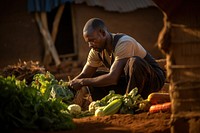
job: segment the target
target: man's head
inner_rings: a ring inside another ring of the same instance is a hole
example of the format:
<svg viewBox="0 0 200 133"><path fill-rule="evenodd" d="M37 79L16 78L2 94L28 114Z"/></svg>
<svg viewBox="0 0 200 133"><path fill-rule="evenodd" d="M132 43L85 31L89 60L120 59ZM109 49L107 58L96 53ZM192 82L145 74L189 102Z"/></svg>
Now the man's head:
<svg viewBox="0 0 200 133"><path fill-rule="evenodd" d="M101 51L105 48L106 43L106 39L107 29L104 23L101 19L97 18L93 18L89 20L88 20L85 25L83 29L83 36L86 42L88 42L90 48L94 48L93 49L100 52Z"/></svg>

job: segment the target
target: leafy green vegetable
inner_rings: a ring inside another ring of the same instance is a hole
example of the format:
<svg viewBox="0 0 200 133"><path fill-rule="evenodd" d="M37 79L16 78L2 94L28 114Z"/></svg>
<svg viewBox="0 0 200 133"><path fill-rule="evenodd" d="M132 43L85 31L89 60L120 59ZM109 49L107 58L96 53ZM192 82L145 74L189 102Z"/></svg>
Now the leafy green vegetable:
<svg viewBox="0 0 200 133"><path fill-rule="evenodd" d="M143 99L139 93L138 95L138 88L136 87L132 89L128 94L128 95L125 94L123 98L123 104L121 110L120 108L120 113L125 114L129 113L134 114L139 108L139 104Z"/></svg>
<svg viewBox="0 0 200 133"><path fill-rule="evenodd" d="M122 96L120 94L116 94L114 90L110 90L108 95L107 95L100 100L100 102L103 106L107 105L107 104L115 99L119 98L120 97Z"/></svg>
<svg viewBox="0 0 200 133"><path fill-rule="evenodd" d="M117 99L122 99L122 105L119 110L119 113L124 114L134 114L139 109L139 105L142 100L143 102L143 99L139 93L138 95L138 88L136 87L132 89L128 94L127 96L126 94L124 95L116 94L114 90L111 90L108 95L107 95L100 100L94 101L91 103L90 102L89 108L89 112L93 113L93 115L95 111L99 108L103 107L107 105L113 101Z"/></svg>
<svg viewBox="0 0 200 133"><path fill-rule="evenodd" d="M37 88L46 99L53 98L61 98L63 101L68 102L69 105L71 100L72 101L74 97L74 95L72 91L68 88L68 84L62 80L59 81L55 79L55 78L51 73L47 71L45 74L37 74L33 76L34 81L32 83L32 87L33 87Z"/></svg>
<svg viewBox="0 0 200 133"><path fill-rule="evenodd" d="M38 85L34 85L30 86L26 85L25 80L21 81L16 79L14 76L10 77L10 76L5 78L0 75L0 109L1 107L0 114L0 128L3 129L23 128L34 129L52 130L71 129L75 127L71 116L67 110L68 105L63 102L61 98L54 98L49 96L50 92L47 92L51 85L57 83L52 75L47 75L51 77L45 77L40 75L40 78L34 81L35 83L37 82L41 83Z"/></svg>

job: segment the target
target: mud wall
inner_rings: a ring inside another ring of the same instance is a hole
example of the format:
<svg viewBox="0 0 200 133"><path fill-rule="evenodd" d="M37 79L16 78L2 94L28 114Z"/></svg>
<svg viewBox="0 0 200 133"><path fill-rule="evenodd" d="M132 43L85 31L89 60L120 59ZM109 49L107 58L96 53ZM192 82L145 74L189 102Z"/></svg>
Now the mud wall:
<svg viewBox="0 0 200 133"><path fill-rule="evenodd" d="M24 60L26 60L41 61L42 57L43 48L42 44L43 41L38 30L38 28L34 20L34 18L33 14L28 13L27 8L27 0L19 0L15 1L11 0L8 0L4 1L0 1L0 54L0 68L1 68L10 64L16 63L19 59Z"/></svg>
<svg viewBox="0 0 200 133"><path fill-rule="evenodd" d="M163 54L158 49L156 45L157 38L160 31L163 25L163 14L157 8L153 7L146 8L127 13L109 12L100 7L89 7L83 4L79 5L73 5L73 11L75 30L75 40L78 47L79 57L80 60L84 62L86 60L87 54L89 50L88 46L84 41L82 35L82 29L84 25L87 20L93 17L98 17L103 19L111 32L122 32L132 36L139 42L156 58L163 58Z"/></svg>

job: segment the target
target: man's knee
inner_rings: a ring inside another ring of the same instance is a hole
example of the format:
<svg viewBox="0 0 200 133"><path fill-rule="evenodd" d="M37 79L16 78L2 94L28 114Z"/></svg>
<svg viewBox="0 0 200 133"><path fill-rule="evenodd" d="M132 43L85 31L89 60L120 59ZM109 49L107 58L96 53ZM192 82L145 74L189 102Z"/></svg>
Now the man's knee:
<svg viewBox="0 0 200 133"><path fill-rule="evenodd" d="M138 56L132 56L134 57L130 57L129 60L131 63L138 62L136 61L142 60L142 58Z"/></svg>
<svg viewBox="0 0 200 133"><path fill-rule="evenodd" d="M124 72L133 71L135 70L133 69L139 68L141 67L139 66L145 65L146 67L146 62L144 61L145 60L138 56L132 56L134 57L130 57L129 60L128 60L124 70L126 71ZM138 65L139 67L137 67Z"/></svg>
<svg viewBox="0 0 200 133"><path fill-rule="evenodd" d="M131 65L131 67L135 65L146 64L145 60L138 56L132 56L134 57L130 57L127 63L129 64L129 68Z"/></svg>

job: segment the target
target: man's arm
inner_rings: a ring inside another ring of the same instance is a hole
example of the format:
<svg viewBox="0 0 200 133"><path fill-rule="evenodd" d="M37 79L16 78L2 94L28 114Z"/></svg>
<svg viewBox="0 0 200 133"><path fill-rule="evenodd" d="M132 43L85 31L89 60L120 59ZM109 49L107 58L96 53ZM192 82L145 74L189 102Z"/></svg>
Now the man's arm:
<svg viewBox="0 0 200 133"><path fill-rule="evenodd" d="M121 60L114 61L113 65L112 65L109 73L107 74L102 75L97 77L91 78L84 78L79 80L80 84L82 84L84 86L92 86L99 87L112 85L116 85L118 81L118 80L123 72L124 70L124 68L128 59L129 58L125 58L123 59L119 59Z"/></svg>
<svg viewBox="0 0 200 133"><path fill-rule="evenodd" d="M69 82L70 86L74 89L76 90L80 89L83 85L81 84L81 80L84 78L91 78L94 73L96 72L97 68L96 67L92 67L86 64L80 74L74 78L74 79Z"/></svg>
<svg viewBox="0 0 200 133"><path fill-rule="evenodd" d="M86 64L80 74L73 79L89 78L93 76L92 75L96 72L97 68L96 67L92 67Z"/></svg>

